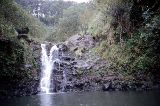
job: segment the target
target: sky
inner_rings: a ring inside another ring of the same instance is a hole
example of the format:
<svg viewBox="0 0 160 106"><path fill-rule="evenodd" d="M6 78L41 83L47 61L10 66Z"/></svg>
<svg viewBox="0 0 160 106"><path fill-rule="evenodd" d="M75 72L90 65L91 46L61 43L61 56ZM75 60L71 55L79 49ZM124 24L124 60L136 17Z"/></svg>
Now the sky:
<svg viewBox="0 0 160 106"><path fill-rule="evenodd" d="M63 0L66 1L74 1L79 3L91 1L89 0Z"/></svg>

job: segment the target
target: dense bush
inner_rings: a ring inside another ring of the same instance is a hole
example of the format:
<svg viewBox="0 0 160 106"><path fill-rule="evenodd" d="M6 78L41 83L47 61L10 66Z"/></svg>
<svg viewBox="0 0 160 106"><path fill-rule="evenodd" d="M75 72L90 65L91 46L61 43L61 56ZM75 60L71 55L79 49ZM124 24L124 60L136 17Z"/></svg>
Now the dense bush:
<svg viewBox="0 0 160 106"><path fill-rule="evenodd" d="M160 23L159 18L160 17L159 12L160 7L159 6L159 1L153 1L155 2L148 0L144 1L130 0L125 1L123 0L117 0L113 1L109 0L105 1L106 0L95 0L98 2L96 2L98 6L99 12L98 17L94 18L94 22L96 22L97 26L94 25L96 24L91 24L92 29L95 29L89 31L100 38L100 45L95 48L95 51L98 52L101 57L105 59L111 63L110 68L126 74L137 75L141 73L146 74L152 74L155 78L160 72L159 73L160 64L159 66L160 50L160 44L159 46L160 38L160 34L159 36L160 31L159 27ZM102 26L99 27L98 24ZM100 31L95 31L98 29Z"/></svg>

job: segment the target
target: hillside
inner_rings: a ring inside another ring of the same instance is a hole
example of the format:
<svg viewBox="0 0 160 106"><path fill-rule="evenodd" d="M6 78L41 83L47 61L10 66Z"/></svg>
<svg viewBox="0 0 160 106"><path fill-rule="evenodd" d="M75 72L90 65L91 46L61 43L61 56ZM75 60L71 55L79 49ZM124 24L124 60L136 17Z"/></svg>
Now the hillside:
<svg viewBox="0 0 160 106"><path fill-rule="evenodd" d="M10 36L16 36L16 32L15 29L20 29L24 27L28 27L30 29L29 34L30 32L30 37L35 38L40 38L41 36L41 38L45 35L46 31L43 26L43 24L39 22L40 21L34 18L21 8L20 5L16 4L13 0L1 0L0 3L0 23L1 31L1 35Z"/></svg>
<svg viewBox="0 0 160 106"><path fill-rule="evenodd" d="M160 9L159 4L160 4L159 0L151 0L153 1L147 0L115 0L114 2L111 0L106 1L104 0L97 0L96 3L98 10L94 17L98 17L95 20L95 18L91 21L89 32L93 34L95 37L100 43L95 49L96 53L100 53L101 57L105 59L111 63L111 67L110 68L114 70L124 74L124 76L128 76L142 80L141 77L150 77L149 79L156 81L160 80L159 79L159 67L160 69L159 60L160 56L159 47L160 47L159 42L160 41L159 36L160 29L159 28L160 24L159 17L160 19L159 11Z"/></svg>
<svg viewBox="0 0 160 106"><path fill-rule="evenodd" d="M37 45L37 41L41 41L43 38L46 32L46 30L41 22L30 15L25 11L18 5L13 1L11 0L1 0L0 3L0 68L1 66L0 73L0 93L1 97L0 98L7 95L9 96L18 95L25 95L26 93L31 94L35 92L33 88L34 87L32 87L28 85L38 86L37 84L38 79L37 78L38 63L39 57L37 59L34 53L37 52L32 48L36 43ZM15 30L24 28L26 27L29 28L29 33L26 38L27 39L19 38L18 37L18 32ZM32 91L28 92L28 90Z"/></svg>

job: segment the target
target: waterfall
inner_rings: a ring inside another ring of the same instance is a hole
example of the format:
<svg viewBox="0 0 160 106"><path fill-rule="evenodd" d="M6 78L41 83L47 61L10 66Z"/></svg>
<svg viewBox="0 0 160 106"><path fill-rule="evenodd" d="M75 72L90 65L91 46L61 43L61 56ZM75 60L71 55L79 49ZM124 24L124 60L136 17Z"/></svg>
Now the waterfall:
<svg viewBox="0 0 160 106"><path fill-rule="evenodd" d="M67 71L63 70L63 77L62 88L62 92L66 91L65 90L65 88L67 81L66 72Z"/></svg>
<svg viewBox="0 0 160 106"><path fill-rule="evenodd" d="M51 79L52 71L54 68L54 64L55 62L59 62L59 50L57 46L56 45L52 46L51 50L50 51L49 55L48 57L46 46L46 44L41 44L42 52L41 59L42 65L41 69L42 73L41 77L40 86L41 92L50 93L51 85Z"/></svg>

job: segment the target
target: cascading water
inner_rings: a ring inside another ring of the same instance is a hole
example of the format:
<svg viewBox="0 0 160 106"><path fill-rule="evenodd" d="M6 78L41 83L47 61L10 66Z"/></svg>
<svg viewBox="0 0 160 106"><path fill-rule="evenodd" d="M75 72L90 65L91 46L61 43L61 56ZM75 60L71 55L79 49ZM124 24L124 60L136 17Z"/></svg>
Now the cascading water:
<svg viewBox="0 0 160 106"><path fill-rule="evenodd" d="M41 44L42 52L41 59L42 65L42 69L41 67L42 74L41 78L40 85L41 92L50 93L51 85L51 79L52 71L54 68L54 64L55 62L59 62L59 50L57 46L55 44L51 49L48 57L47 52L46 46L45 44Z"/></svg>
<svg viewBox="0 0 160 106"><path fill-rule="evenodd" d="M66 71L64 69L63 73L63 77L62 88L62 92L66 91L65 90L65 87L67 82Z"/></svg>

